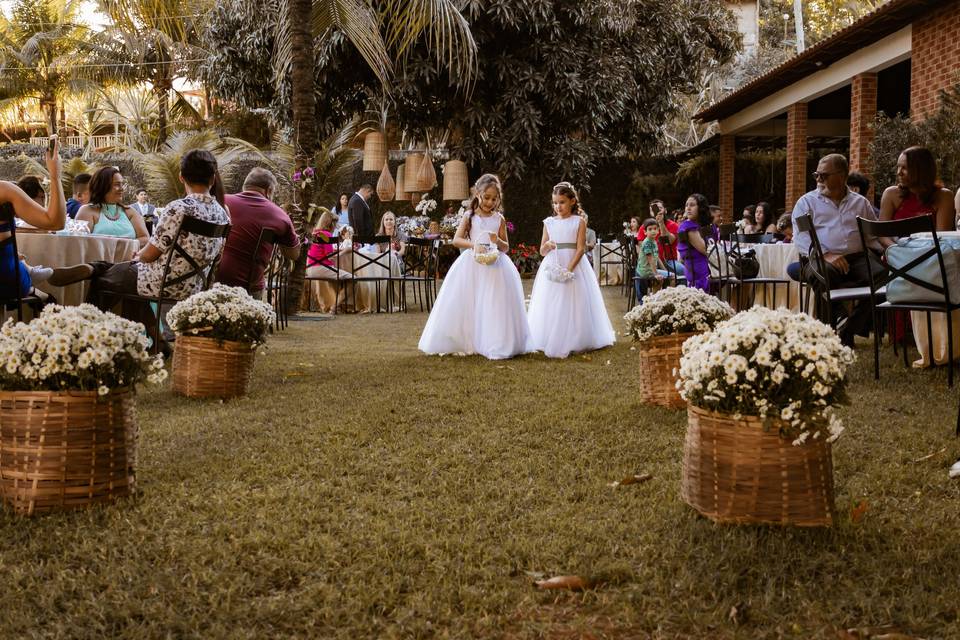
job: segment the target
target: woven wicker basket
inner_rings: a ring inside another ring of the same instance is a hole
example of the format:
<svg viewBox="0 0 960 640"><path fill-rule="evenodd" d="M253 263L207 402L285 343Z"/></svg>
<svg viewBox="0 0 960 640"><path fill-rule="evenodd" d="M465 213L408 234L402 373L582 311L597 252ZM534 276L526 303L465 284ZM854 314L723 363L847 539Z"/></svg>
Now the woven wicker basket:
<svg viewBox="0 0 960 640"><path fill-rule="evenodd" d="M676 388L676 377L673 370L678 368L684 340L696 334L690 333L653 337L638 343L639 361L640 398L643 403L671 407L683 407L685 403Z"/></svg>
<svg viewBox="0 0 960 640"><path fill-rule="evenodd" d="M173 390L177 393L190 397L219 397L224 398L240 396L246 394L249 387L255 352L253 344L230 341L221 342L213 338L179 335L175 342L173 362Z"/></svg>
<svg viewBox="0 0 960 640"><path fill-rule="evenodd" d="M135 489L135 467L137 448L137 429L134 394L125 388L101 397L95 392L0 391L0 497L19 514L30 515L56 510L84 507L94 503L114 500L132 493Z"/></svg>
<svg viewBox="0 0 960 640"><path fill-rule="evenodd" d="M776 423L764 432L762 419L747 416L741 419L688 406L688 427L685 440L681 489L682 499L703 515L719 523L766 524L804 526L832 526L835 515L831 445L821 440L809 440L799 447L779 436Z"/></svg>

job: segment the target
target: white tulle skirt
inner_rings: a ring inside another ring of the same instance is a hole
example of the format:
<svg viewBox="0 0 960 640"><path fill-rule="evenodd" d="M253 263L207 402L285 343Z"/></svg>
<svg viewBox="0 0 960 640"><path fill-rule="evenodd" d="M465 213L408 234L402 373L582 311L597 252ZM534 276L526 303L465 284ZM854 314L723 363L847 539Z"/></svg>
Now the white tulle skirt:
<svg viewBox="0 0 960 640"><path fill-rule="evenodd" d="M574 271L575 277L568 282L554 282L547 274L550 265L558 264L559 250L554 250L545 257L537 273L532 292L527 316L534 350L541 351L548 357L565 358L571 353L594 350L612 345L615 341L615 334L607 313L595 272L585 257L580 260Z"/></svg>
<svg viewBox="0 0 960 640"><path fill-rule="evenodd" d="M529 331L524 306L524 293L519 273L508 257L502 253L492 265L481 265L474 260L472 250L466 250L458 257L446 275L419 341L419 349L428 354L478 354L490 359L504 359L531 351Z"/></svg>

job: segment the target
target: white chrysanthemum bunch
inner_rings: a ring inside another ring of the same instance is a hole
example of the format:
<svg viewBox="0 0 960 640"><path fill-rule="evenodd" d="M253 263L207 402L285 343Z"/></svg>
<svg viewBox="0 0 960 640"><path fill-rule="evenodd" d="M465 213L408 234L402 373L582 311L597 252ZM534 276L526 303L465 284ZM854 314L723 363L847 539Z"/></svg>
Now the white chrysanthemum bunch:
<svg viewBox="0 0 960 640"><path fill-rule="evenodd" d="M11 317L0 330L0 388L7 390L66 390L96 391L105 396L111 389L130 386L140 382L161 383L167 376L161 355L151 356L148 351L149 340L145 334L143 325L100 310L88 303L73 307L47 305L38 317L28 323L15 323Z"/></svg>
<svg viewBox="0 0 960 640"><path fill-rule="evenodd" d="M456 232L460 224L465 213L465 209L461 207L457 214L446 214L439 222L440 230L442 234L453 236Z"/></svg>
<svg viewBox="0 0 960 640"><path fill-rule="evenodd" d="M167 321L174 331L181 334L201 335L220 340L259 343L264 342L269 328L275 321L275 313L269 304L254 299L242 287L232 287L217 283L209 290L197 293L176 304L167 314Z"/></svg>
<svg viewBox="0 0 960 640"><path fill-rule="evenodd" d="M437 206L437 202L432 199L423 199L415 206L415 210L425 216L435 210Z"/></svg>
<svg viewBox="0 0 960 640"><path fill-rule="evenodd" d="M809 316L782 309L774 310L763 307L755 307L717 325L711 332L689 338L684 344L677 384L681 396L690 403L701 408L736 415L749 415L782 420L781 435L800 445L809 438L836 439L844 429L831 408L846 401L846 371L855 359L853 351L843 345L835 332L828 326Z"/></svg>
<svg viewBox="0 0 960 640"><path fill-rule="evenodd" d="M636 306L624 316L629 331L636 340L645 340L655 337L689 332L701 333L711 329L720 322L733 316L734 312L729 304L699 289L688 287L668 287L654 294L644 297L642 304Z"/></svg>
<svg viewBox="0 0 960 640"><path fill-rule="evenodd" d="M419 236L425 233L430 221L429 217L425 216L419 216L407 217L403 216L397 219L396 224L398 229L408 236Z"/></svg>

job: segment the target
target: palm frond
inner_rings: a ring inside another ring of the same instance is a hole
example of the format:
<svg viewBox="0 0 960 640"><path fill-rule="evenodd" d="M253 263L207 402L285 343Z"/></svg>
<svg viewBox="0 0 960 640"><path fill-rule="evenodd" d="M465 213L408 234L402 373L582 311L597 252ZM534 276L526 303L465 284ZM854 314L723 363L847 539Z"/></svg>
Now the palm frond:
<svg viewBox="0 0 960 640"><path fill-rule="evenodd" d="M347 37L367 63L381 83L386 86L392 71L391 59L384 41L380 33L380 21L377 15L364 0L315 0L313 7L312 29L315 36L327 34L334 30L340 31Z"/></svg>

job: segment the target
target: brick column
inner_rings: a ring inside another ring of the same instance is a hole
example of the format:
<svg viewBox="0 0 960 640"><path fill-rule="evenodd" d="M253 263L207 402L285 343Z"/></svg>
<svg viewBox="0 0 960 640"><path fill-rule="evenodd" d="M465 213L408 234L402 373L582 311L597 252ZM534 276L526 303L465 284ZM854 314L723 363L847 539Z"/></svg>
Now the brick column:
<svg viewBox="0 0 960 640"><path fill-rule="evenodd" d="M719 200L718 204L721 208L724 218L724 222L732 222L734 214L734 183L736 150L734 135L722 135L720 142L719 169Z"/></svg>
<svg viewBox="0 0 960 640"><path fill-rule="evenodd" d="M869 178L870 159L869 146L875 136L874 125L877 109L877 77L875 73L865 73L853 77L852 85L850 128L850 170L862 173ZM875 186L871 178L870 193L864 195L873 202Z"/></svg>
<svg viewBox="0 0 960 640"><path fill-rule="evenodd" d="M790 106L788 110L787 129L786 189L786 198L785 207L786 211L791 211L795 203L807 190L807 167L806 163L807 151L807 119L808 111L806 103L797 103Z"/></svg>

